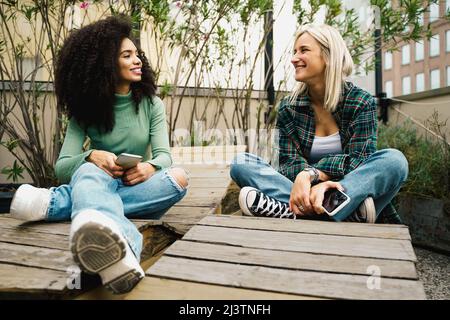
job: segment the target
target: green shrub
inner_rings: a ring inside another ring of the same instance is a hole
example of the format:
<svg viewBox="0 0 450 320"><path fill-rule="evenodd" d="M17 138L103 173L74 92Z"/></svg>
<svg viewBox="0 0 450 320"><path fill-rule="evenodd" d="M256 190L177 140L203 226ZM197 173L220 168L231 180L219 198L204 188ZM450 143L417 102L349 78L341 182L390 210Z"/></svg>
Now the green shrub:
<svg viewBox="0 0 450 320"><path fill-rule="evenodd" d="M432 198L442 199L447 205L450 201L450 185L449 181L450 169L450 148L446 141L436 141L419 135L411 122L407 122L402 126L390 126L380 125L378 133L378 149L393 148L400 150L407 158L409 165L409 173L408 180L402 188L400 193Z"/></svg>

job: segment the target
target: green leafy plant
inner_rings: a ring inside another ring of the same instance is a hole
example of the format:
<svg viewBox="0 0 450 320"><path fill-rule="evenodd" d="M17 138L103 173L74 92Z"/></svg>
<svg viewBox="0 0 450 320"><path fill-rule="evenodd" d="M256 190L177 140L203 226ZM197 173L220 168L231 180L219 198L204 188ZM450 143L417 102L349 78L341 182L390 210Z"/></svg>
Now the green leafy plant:
<svg viewBox="0 0 450 320"><path fill-rule="evenodd" d="M7 175L7 180L12 179L13 182L16 183L19 181L19 178L24 178L22 174L24 170L24 168L17 163L17 160L15 160L12 167L7 166L3 168L2 167L1 173Z"/></svg>
<svg viewBox="0 0 450 320"><path fill-rule="evenodd" d="M447 141L439 139L427 137L419 134L411 121L407 121L404 125L398 126L390 126L380 125L378 135L378 149L393 148L400 150L404 154L408 161L409 165L409 172L408 179L402 188L400 194L407 194L421 197L442 199L448 206L450 202L450 146Z"/></svg>

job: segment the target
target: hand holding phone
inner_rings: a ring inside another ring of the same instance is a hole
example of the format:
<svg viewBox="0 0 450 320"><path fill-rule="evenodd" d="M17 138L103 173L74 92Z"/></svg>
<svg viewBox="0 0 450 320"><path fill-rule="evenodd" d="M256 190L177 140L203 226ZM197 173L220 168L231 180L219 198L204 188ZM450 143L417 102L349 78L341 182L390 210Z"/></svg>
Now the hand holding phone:
<svg viewBox="0 0 450 320"><path fill-rule="evenodd" d="M123 169L127 170L135 166L142 161L143 157L139 155L130 154L126 153L121 153L117 158L115 161L117 165L121 166Z"/></svg>
<svg viewBox="0 0 450 320"><path fill-rule="evenodd" d="M329 216L333 216L339 212L346 205L350 202L350 197L343 192L337 189L330 189L325 192L323 201L322 206L324 210Z"/></svg>

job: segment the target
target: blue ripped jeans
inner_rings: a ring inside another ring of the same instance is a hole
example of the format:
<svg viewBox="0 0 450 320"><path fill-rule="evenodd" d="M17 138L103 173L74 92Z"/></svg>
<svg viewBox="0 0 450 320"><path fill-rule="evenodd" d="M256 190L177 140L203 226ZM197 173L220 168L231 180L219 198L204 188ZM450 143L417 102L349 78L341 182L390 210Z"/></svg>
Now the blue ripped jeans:
<svg viewBox="0 0 450 320"><path fill-rule="evenodd" d="M124 237L139 261L142 248L142 235L128 218L149 219L159 219L176 203L185 196L187 189L181 187L168 172L170 169L159 170L146 181L132 186L125 186L120 178L112 178L101 169L91 163L85 163L79 167L72 177L70 183L51 189L51 198L47 215L47 221L66 221L73 220L77 214L86 209L94 209L101 212L116 222Z"/></svg>
<svg viewBox="0 0 450 320"><path fill-rule="evenodd" d="M361 203L369 196L373 198L376 210L377 217L381 212L390 202L398 192L406 180L408 175L408 162L402 153L395 149L384 149L376 152L371 155L357 168L343 177L339 182L344 187L344 191L351 199L350 203L331 218L337 221L343 221L356 210ZM236 156L231 165L231 169L230 174L233 180L241 187L250 186L260 190L265 194L285 203L289 202L293 182L278 172L262 159L253 154L243 153Z"/></svg>

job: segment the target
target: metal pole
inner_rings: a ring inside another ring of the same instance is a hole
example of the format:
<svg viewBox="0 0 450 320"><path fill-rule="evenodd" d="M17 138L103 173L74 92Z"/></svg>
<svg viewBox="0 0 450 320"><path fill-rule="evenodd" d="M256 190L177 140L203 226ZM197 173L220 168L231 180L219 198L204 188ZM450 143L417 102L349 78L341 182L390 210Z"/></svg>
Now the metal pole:
<svg viewBox="0 0 450 320"><path fill-rule="evenodd" d="M375 92L380 108L380 119L385 125L388 120L388 99L386 99L386 94L383 90L382 71L382 61L381 38L380 13L378 6L375 15L375 22L376 24L374 33L375 47Z"/></svg>

